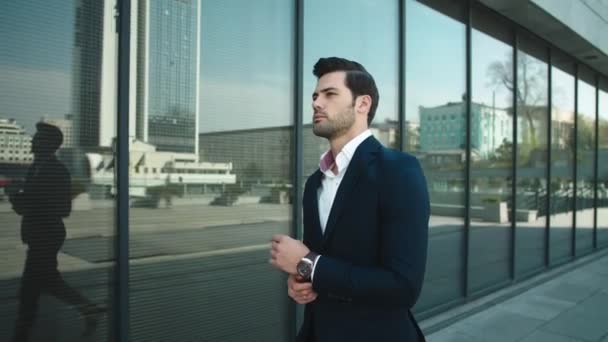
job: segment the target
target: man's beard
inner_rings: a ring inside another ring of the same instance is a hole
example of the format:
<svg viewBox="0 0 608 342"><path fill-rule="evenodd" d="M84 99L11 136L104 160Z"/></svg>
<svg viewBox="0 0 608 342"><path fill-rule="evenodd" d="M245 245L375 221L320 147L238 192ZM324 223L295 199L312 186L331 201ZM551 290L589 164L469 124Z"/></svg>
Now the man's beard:
<svg viewBox="0 0 608 342"><path fill-rule="evenodd" d="M340 136L346 132L353 126L355 122L355 118L354 107L352 107L336 115L335 118L331 119L327 116L325 120L318 123L313 123L313 133L318 136L323 138L330 139Z"/></svg>

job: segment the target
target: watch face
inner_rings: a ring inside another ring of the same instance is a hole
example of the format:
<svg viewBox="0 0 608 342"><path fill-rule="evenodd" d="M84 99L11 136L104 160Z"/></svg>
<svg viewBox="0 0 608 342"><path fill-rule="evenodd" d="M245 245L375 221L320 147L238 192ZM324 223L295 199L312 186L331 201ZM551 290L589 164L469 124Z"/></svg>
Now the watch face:
<svg viewBox="0 0 608 342"><path fill-rule="evenodd" d="M312 264L307 260L301 260L297 265L297 271L299 275L305 278L309 277L312 271Z"/></svg>

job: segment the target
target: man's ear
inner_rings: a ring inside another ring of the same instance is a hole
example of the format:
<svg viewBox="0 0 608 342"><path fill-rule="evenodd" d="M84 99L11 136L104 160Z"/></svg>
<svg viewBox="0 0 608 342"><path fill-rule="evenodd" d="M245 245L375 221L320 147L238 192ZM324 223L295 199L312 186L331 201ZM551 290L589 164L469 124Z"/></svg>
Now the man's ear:
<svg viewBox="0 0 608 342"><path fill-rule="evenodd" d="M355 104L355 109L357 113L361 113L366 115L367 116L371 108L372 102L371 96L367 95L361 95L357 97Z"/></svg>

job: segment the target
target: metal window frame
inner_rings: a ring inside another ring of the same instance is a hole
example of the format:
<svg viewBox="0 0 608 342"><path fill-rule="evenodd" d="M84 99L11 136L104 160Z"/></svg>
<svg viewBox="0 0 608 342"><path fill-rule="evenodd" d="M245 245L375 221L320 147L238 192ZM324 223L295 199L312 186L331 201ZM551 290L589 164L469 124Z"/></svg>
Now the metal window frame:
<svg viewBox="0 0 608 342"><path fill-rule="evenodd" d="M596 251L598 250L598 188L599 166L599 122L600 118L599 113L600 80L600 76L596 71L595 76L595 123L595 133L594 156L594 160L593 164L594 166L593 177L594 191L593 206L594 210L593 215L593 250Z"/></svg>
<svg viewBox="0 0 608 342"><path fill-rule="evenodd" d="M579 67L579 63L574 63L574 80L575 84L574 91L574 103L575 107L574 116L574 142L573 151L574 149L573 158L573 202L572 207L573 211L571 235L571 254L570 259L573 260L577 257L576 245L577 211L578 206L577 203L578 163L577 165L578 155L578 116L579 110L578 99Z"/></svg>
<svg viewBox="0 0 608 342"><path fill-rule="evenodd" d="M547 182L547 194L545 202L546 211L545 242L544 261L545 269L549 268L551 263L551 228L550 230L551 224L551 215L550 211L551 205L551 193L552 161L552 114L553 99L552 88L553 79L552 66L552 48L547 47L548 80L547 85L548 89L547 108L548 121L547 128L547 168L546 172Z"/></svg>
<svg viewBox="0 0 608 342"><path fill-rule="evenodd" d="M294 98L294 128L292 138L294 142L293 146L295 159L294 164L295 169L293 181L294 197L292 200L293 235L299 239L303 238L302 206L303 202L303 184L304 179L303 170L303 57L304 5L304 0L294 0L294 4L295 8L293 28L294 48ZM292 337L292 341L296 341L296 335L299 327L303 320L303 313L301 307L291 302L289 310L290 331Z"/></svg>
<svg viewBox="0 0 608 342"><path fill-rule="evenodd" d="M511 209L509 217L511 221L510 238L510 280L515 281L517 274L517 251L516 247L517 231L516 218L517 200L517 183L518 179L517 175L518 159L518 147L519 145L517 141L519 117L517 93L519 85L518 73L519 43L519 36L517 28L511 29L512 39L512 44L513 54L512 52L513 94L512 104L513 110L512 133L512 144L511 193Z"/></svg>
<svg viewBox="0 0 608 342"><path fill-rule="evenodd" d="M118 195L116 199L116 234L115 239L116 261L113 273L115 278L113 290L113 341L128 342L129 332L129 178L128 172L129 154L129 121L130 41L131 36L130 25L131 0L118 0L117 9L119 14L127 14L117 16L119 46L118 51L118 73L117 134L115 156L117 161L116 180ZM294 16L294 112L293 147L295 171L293 175L294 185L292 234L301 239L303 233L302 219L303 171L303 45L304 23L304 0L294 0L295 11ZM461 258L463 267L462 278L462 296L466 299L471 298L469 270L470 262L471 150L472 72L472 50L473 4L478 0L466 0L465 6L466 86L466 101L465 105L466 123L465 153L464 234ZM401 139L397 142L402 152L406 146L407 132L405 112L406 106L405 92L406 88L406 7L405 0L398 0L399 11L398 18L398 95L398 116ZM571 232L571 260L577 257L576 247L577 171L578 143L578 97L579 61L574 66L574 86L575 116L574 120L573 199L573 214ZM514 93L513 154L512 178L511 247L511 280L516 278L515 262L516 232L515 216L517 168L517 99ZM594 224L593 249L598 250L597 232L598 226L597 218L599 149L599 74L592 68L595 74L595 103L594 198ZM553 76L552 45L543 39L542 40L548 47L548 125L547 174L548 193L545 204L549 211L551 204L550 190L552 154L552 131L551 127L553 98L552 90ZM511 22L513 33L513 70L514 84L517 84L517 59L519 25ZM551 230L550 216L547 210L545 242L545 267L551 266L551 246L550 242ZM295 305L289 309L291 325L295 332L301 318L298 314Z"/></svg>
<svg viewBox="0 0 608 342"><path fill-rule="evenodd" d="M464 272L462 281L463 283L463 295L465 299L469 297L472 292L470 288L469 270L470 266L470 241L471 197L471 128L472 94L472 37L473 15L473 0L467 0L466 17L465 47L466 61L466 102L465 107L466 117L465 124L466 128L465 141L465 199L464 203L465 207L464 220L463 257Z"/></svg>
<svg viewBox="0 0 608 342"><path fill-rule="evenodd" d="M398 125L400 133L400 138L397 144L397 149L401 151L405 151L407 138L406 109L406 64L407 60L406 51L406 7L405 0L398 0L398 31L397 35L398 39L398 67L398 83L397 87L398 101Z"/></svg>
<svg viewBox="0 0 608 342"><path fill-rule="evenodd" d="M130 48L131 34L130 30L131 0L118 0L117 8L118 12L117 18L118 38L118 64L117 121L117 134L115 154L116 166L116 185L118 195L116 201L116 226L117 232L115 239L116 261L114 271L114 322L113 340L121 342L127 342L129 338L129 207L129 114L129 89L130 67Z"/></svg>

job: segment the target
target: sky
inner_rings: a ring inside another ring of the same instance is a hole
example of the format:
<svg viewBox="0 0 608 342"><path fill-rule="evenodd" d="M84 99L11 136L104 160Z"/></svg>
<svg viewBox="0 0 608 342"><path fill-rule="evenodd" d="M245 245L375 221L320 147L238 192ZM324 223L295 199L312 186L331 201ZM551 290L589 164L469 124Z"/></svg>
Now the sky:
<svg viewBox="0 0 608 342"><path fill-rule="evenodd" d="M43 116L58 118L70 112L71 102L71 82L74 24L75 18L73 0L30 0L28 1L8 1L3 3L0 15L0 76L0 118L15 118L31 132L34 124Z"/></svg>
<svg viewBox="0 0 608 342"><path fill-rule="evenodd" d="M281 0L201 0L201 75L199 128L201 132L293 125L294 87L294 7L292 2ZM15 118L30 130L41 117L60 118L72 111L72 77L74 66L74 44L75 0L30 0L25 2L6 2L0 15L0 118ZM310 97L316 80L310 71L319 57L338 56L356 60L364 65L376 80L380 93L380 102L375 122L397 118L398 92L398 0L384 1L380 7L376 0L306 0L304 5L303 66L303 111L305 124L311 121ZM418 121L418 106L435 106L460 100L465 90L465 25L412 0L406 1L406 120ZM492 93L496 92L497 106L507 106L509 97L505 90L489 84L487 68L493 61L504 61L511 52L511 47L477 31L473 31L473 100L491 104ZM595 95L581 88L581 110L588 111Z"/></svg>

